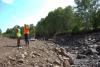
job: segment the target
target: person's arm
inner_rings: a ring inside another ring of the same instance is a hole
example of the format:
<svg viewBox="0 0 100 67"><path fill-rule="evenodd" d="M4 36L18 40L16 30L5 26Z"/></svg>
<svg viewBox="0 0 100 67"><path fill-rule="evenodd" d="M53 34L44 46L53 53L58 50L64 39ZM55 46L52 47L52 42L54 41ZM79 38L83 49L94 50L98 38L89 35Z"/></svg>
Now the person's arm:
<svg viewBox="0 0 100 67"><path fill-rule="evenodd" d="M16 29L16 37L18 37L18 29Z"/></svg>

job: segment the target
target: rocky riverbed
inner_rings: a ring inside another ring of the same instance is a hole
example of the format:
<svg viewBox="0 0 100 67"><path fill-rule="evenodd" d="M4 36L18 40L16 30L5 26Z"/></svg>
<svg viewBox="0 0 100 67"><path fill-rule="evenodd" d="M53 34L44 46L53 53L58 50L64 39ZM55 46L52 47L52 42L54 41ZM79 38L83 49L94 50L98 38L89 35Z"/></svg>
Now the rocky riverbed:
<svg viewBox="0 0 100 67"><path fill-rule="evenodd" d="M54 39L49 39L48 41L38 40L32 40L31 39L30 44L27 48L25 45L23 40L21 40L21 44L22 48L20 49L19 50L17 46L16 45L16 39L12 39L3 37L0 38L0 67L100 67L100 33L98 32L92 32L94 33L80 34L70 34L58 35L53 38Z"/></svg>
<svg viewBox="0 0 100 67"><path fill-rule="evenodd" d="M72 58L73 58L75 66L74 64L74 67L100 67L100 32L99 31L97 32L87 33L81 34L83 33L79 34L62 34L64 35L60 34L55 36L54 38L55 42L54 40L55 43L60 45L60 46L65 48L67 52L69 52L70 53Z"/></svg>

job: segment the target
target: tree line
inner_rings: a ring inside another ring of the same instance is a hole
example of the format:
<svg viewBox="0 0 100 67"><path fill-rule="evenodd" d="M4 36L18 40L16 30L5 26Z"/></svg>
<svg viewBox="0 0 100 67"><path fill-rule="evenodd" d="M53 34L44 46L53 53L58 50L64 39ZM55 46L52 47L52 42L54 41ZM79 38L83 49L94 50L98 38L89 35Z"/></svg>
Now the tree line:
<svg viewBox="0 0 100 67"><path fill-rule="evenodd" d="M45 18L41 18L41 19L37 24L35 27L33 24L31 24L29 25L30 29L30 36L33 36L35 34L36 36L43 37L51 37L58 33L63 33L67 32L74 33L85 31L96 30L96 29L100 29L100 0L74 0L76 4L77 5L73 7L71 6L67 6L66 8L62 8L60 7L56 9L53 11L49 12L47 16ZM16 33L15 35L15 27L17 26L12 27L14 28L9 29L8 28L4 34L7 36L11 37L15 37ZM24 28L19 26L21 30ZM23 32L22 33L23 35Z"/></svg>
<svg viewBox="0 0 100 67"><path fill-rule="evenodd" d="M65 8L64 9L60 7L56 9L53 11L49 12L48 16L45 16L47 17L41 19L38 23L36 27L36 31L37 35L53 36L54 35L58 33L70 32L71 33L84 32L92 30L100 29L100 0L74 0L77 6L73 7L69 6Z"/></svg>
<svg viewBox="0 0 100 67"><path fill-rule="evenodd" d="M22 37L23 39L24 34L23 30L24 32L24 26L15 25L13 28L9 28L6 30L7 31L3 33L3 36L12 38L16 38L16 28L19 28L21 31ZM30 29L30 37L34 36L35 30L35 26L33 24L29 24L31 25L28 25Z"/></svg>

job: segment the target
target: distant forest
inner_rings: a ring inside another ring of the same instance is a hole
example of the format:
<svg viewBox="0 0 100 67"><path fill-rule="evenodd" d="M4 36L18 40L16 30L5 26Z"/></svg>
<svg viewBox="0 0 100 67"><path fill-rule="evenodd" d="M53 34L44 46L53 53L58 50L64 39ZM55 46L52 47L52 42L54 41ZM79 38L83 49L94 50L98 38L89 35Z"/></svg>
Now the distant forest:
<svg viewBox="0 0 100 67"><path fill-rule="evenodd" d="M45 18L41 18L41 19L37 24L35 27L33 24L31 24L29 25L30 29L30 37L33 37L34 35L42 37L42 36L47 37L51 37L55 35L55 34L62 33L74 33L88 31L99 29L100 29L100 0L74 0L76 4L76 6L75 7L69 6L65 7L67 8L62 8L60 7L56 9L55 10L48 13L48 14ZM15 38L16 36L16 31L15 33L16 27L19 27L21 30L22 35L23 33L23 27L16 25L12 28L8 28L6 31L6 32L3 33L3 35L8 37ZM1 29L0 32L1 33L2 33Z"/></svg>

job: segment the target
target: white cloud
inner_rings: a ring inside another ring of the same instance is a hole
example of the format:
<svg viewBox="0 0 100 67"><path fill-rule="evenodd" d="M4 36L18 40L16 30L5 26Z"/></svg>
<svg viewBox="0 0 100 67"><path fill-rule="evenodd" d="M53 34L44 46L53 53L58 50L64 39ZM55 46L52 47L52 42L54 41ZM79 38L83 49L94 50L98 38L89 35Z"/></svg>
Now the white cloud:
<svg viewBox="0 0 100 67"><path fill-rule="evenodd" d="M7 4L11 4L15 1L13 0L2 0L2 2Z"/></svg>

